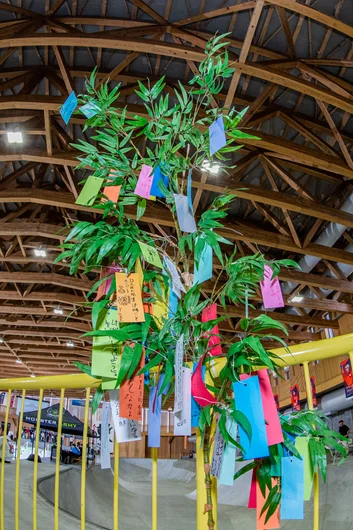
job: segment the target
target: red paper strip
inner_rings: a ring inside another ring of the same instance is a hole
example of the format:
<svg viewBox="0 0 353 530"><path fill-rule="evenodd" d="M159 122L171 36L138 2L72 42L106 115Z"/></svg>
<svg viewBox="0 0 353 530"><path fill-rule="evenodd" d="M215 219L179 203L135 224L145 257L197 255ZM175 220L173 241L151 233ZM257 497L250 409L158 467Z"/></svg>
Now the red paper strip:
<svg viewBox="0 0 353 530"><path fill-rule="evenodd" d="M206 331L206 336L211 334L208 344L211 348L208 353L212 356L222 355L221 340L219 336L217 336L219 333L219 328L217 324L211 331ZM217 317L217 304L215 303L207 307L202 311L202 322L206 322L211 320L215 320Z"/></svg>
<svg viewBox="0 0 353 530"><path fill-rule="evenodd" d="M266 434L269 447L270 446L284 441L276 405L272 391L267 369L261 369L256 372L253 375L257 374L259 378L260 389L265 420L266 420ZM250 376L241 373L240 378L242 380Z"/></svg>
<svg viewBox="0 0 353 530"><path fill-rule="evenodd" d="M135 420L142 420L143 395L144 393L144 375L137 375L145 363L145 356L143 353L139 364L132 378L123 382L120 387L120 408L119 413L120 417Z"/></svg>
<svg viewBox="0 0 353 530"><path fill-rule="evenodd" d="M202 407L204 407L208 405L217 403L217 401L214 397L208 390L202 378L202 364L204 357L203 355L198 363L196 368L192 376L191 387L191 393L195 401Z"/></svg>
<svg viewBox="0 0 353 530"><path fill-rule="evenodd" d="M280 527L279 505L273 515L269 519L265 524L266 512L260 516L263 507L267 499L262 495L258 482L256 480L256 515L257 521L256 526L256 530L279 529ZM277 479L272 477L272 487L277 484ZM269 493L268 488L265 493L267 494Z"/></svg>
<svg viewBox="0 0 353 530"><path fill-rule="evenodd" d="M252 474L252 479L250 488L248 504L248 508L251 509L256 509L256 471L254 468Z"/></svg>
<svg viewBox="0 0 353 530"><path fill-rule="evenodd" d="M271 279L273 272L271 268L267 265L265 265L264 272L264 281L259 283L260 285L263 301L264 306L266 309L271 308L275 308L284 307L283 297L278 277Z"/></svg>

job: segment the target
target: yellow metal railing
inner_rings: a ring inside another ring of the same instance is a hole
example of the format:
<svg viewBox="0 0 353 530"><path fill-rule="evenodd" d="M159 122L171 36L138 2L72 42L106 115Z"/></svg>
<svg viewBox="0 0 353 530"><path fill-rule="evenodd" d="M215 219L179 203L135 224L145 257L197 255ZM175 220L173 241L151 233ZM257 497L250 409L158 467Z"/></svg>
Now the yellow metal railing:
<svg viewBox="0 0 353 530"><path fill-rule="evenodd" d="M27 391L39 391L39 396L35 450L33 473L33 530L37 530L37 494L39 438L41 414L41 405L44 389L60 390L59 421L59 426L57 434L57 448L55 468L54 507L54 530L59 530L59 506L60 464L63 405L66 390L75 389L86 389L85 401L81 480L81 505L80 510L81 520L80 529L85 530L86 508L86 478L87 444L89 409L89 401L91 389L98 386L100 382L87 374L72 374L72 375L0 380L0 391L7 391L8 396L5 414L5 429L8 423L11 395L14 391L21 392L22 399L18 430L20 437L22 429L25 398ZM303 364L307 395L308 407L312 409L312 399L309 366L309 362L342 355L349 354L353 365L353 333L337 337L290 347L290 354L283 348L272 351L281 357L280 362L281 366ZM205 503L203 457L200 441L200 434L197 429L197 467L196 471L197 493L196 515L197 519L197 530L205 530L207 526L207 517L204 513L204 507ZM152 449L152 530L157 530L158 520L158 449ZM113 529L118 530L119 521L118 517L119 511L119 445L115 439L114 447ZM5 530L4 495L5 489L5 459L6 445L5 440L2 447L1 464L0 491L0 530ZM16 476L14 513L15 530L20 530L19 515L20 458L20 448L18 448L16 459ZM319 530L319 492L318 473L314 480L314 511L313 530ZM217 530L217 482L215 478L212 483L212 494L214 505L215 530ZM215 359L215 370L220 369L225 359Z"/></svg>

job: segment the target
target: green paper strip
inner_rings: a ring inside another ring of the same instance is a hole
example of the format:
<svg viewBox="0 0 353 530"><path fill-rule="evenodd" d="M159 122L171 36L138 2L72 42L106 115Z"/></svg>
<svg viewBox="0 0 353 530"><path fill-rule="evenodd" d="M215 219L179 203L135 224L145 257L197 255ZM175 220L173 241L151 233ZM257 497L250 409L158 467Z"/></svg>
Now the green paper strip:
<svg viewBox="0 0 353 530"><path fill-rule="evenodd" d="M103 183L103 180L104 179L92 176L89 176L77 199L75 203L85 206L91 206L94 202L99 191Z"/></svg>
<svg viewBox="0 0 353 530"><path fill-rule="evenodd" d="M155 248L144 243L140 241L139 240L139 245L141 249L142 253L143 256L146 261L151 264L162 269L163 267L161 259L158 252Z"/></svg>
<svg viewBox="0 0 353 530"><path fill-rule="evenodd" d="M92 373L98 376L116 380L119 372L121 359L121 344L116 340L108 336L99 336L97 337L93 337L92 358ZM120 328L117 321L117 313L116 309L110 309L103 312L103 316L99 319L98 330L116 330Z"/></svg>
<svg viewBox="0 0 353 530"><path fill-rule="evenodd" d="M102 377L102 389L105 390L114 390L116 387L116 383L117 379L115 377L114 379Z"/></svg>
<svg viewBox="0 0 353 530"><path fill-rule="evenodd" d="M308 438L304 437L296 437L295 446L298 451L302 457L304 462L304 500L309 501L311 497L312 488L313 484L313 470L310 455L308 440Z"/></svg>

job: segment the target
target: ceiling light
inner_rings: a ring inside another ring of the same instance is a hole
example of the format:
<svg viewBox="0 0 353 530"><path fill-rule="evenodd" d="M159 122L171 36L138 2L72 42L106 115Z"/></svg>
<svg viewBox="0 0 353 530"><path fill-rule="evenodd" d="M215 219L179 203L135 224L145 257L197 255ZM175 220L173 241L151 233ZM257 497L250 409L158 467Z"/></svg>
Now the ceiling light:
<svg viewBox="0 0 353 530"><path fill-rule="evenodd" d="M19 357L16 361L17 364L22 364L22 361Z"/></svg>
<svg viewBox="0 0 353 530"><path fill-rule="evenodd" d="M35 374L32 373L31 376L31 378L35 378L36 377Z"/></svg>
<svg viewBox="0 0 353 530"><path fill-rule="evenodd" d="M202 165L202 168L212 174L216 175L220 169L220 165L218 164L211 164L211 162L207 160L206 159Z"/></svg>
<svg viewBox="0 0 353 530"><path fill-rule="evenodd" d="M67 340L66 346L69 347L74 347L75 345L73 341L69 340L68 342Z"/></svg>
<svg viewBox="0 0 353 530"><path fill-rule="evenodd" d="M289 366L285 366L284 369L285 372L289 372L290 368Z"/></svg>
<svg viewBox="0 0 353 530"><path fill-rule="evenodd" d="M54 311L54 314L59 315L63 315L64 313L63 309L59 306L58 305L55 309L54 307L53 313Z"/></svg>
<svg viewBox="0 0 353 530"><path fill-rule="evenodd" d="M34 253L36 257L46 257L47 255L47 254L46 250L40 247L35 249L34 248Z"/></svg>
<svg viewBox="0 0 353 530"><path fill-rule="evenodd" d="M296 295L291 298L290 297L290 302L299 303L303 301L304 297L305 296L298 295Z"/></svg>
<svg viewBox="0 0 353 530"><path fill-rule="evenodd" d="M4 343L5 341L6 340L2 337L0 337L0 343Z"/></svg>
<svg viewBox="0 0 353 530"><path fill-rule="evenodd" d="M19 143L17 144L23 143L23 136L21 132L19 131L9 131L7 132L8 142L11 143Z"/></svg>

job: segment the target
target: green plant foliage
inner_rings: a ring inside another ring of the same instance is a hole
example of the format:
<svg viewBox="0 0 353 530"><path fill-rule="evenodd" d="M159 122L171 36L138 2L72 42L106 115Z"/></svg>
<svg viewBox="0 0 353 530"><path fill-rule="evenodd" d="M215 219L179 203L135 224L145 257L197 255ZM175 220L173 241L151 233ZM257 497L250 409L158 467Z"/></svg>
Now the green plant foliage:
<svg viewBox="0 0 353 530"><path fill-rule="evenodd" d="M196 219L197 231L190 234L183 233L178 224L174 194L186 194L189 169L194 175L216 161L223 173L234 167L233 155L241 146L239 142L244 138L257 138L241 128L242 119L247 110L221 109L216 106L214 98L223 88L225 80L232 76L234 70L229 64L226 35L218 35L208 43L198 73L185 85L180 82L166 91L166 81L163 77L156 82L139 82L135 93L142 106L142 111L135 115L119 103L120 85L110 90L108 82L96 88L97 78L94 70L86 84L86 94L79 96L79 105L93 102L101 110L86 121L84 129L89 132L94 144L81 139L73 146L80 151L78 169L89 169L90 175L103 179L103 186L121 186L118 202L109 201L102 190L94 204L100 220L75 222L66 238L56 262L65 259L70 265L70 273L75 275L83 264L85 273L115 264L128 273L134 271L138 263L143 262L143 303L167 305L171 281L166 268L160 269L144 261L139 241L145 243L157 251L162 261L167 257L173 260L184 288L175 315L154 316L146 312L143 323L120 323L119 329L104 331L96 329L101 311L113 303L115 288L114 274L107 274L96 282L89 296L107 279L113 279L108 293L92 304L92 330L84 335L90 337L109 336L121 343L122 353L117 385L132 377L144 354L146 363L140 375L156 367L165 378L160 393L169 387L166 399L174 393L174 354L177 341L184 334L184 363L203 361L207 370L210 359L209 339L216 325L225 363L217 377L209 370L208 388L217 398L217 404L202 408L199 425L203 438L205 461L210 458L211 428L217 420L219 429L226 442L241 447L229 434L225 425L230 418L242 427L250 439L253 433L249 421L235 406L231 384L239 381L240 375L254 371L259 365L278 372L278 357L266 348L266 343L276 341L281 346L287 347L282 338L287 332L284 325L265 314L254 318L243 317L239 323L239 333L233 335L222 332L222 322L228 318L227 311L232 304L247 306L256 296L260 281L264 279L264 267L269 264L275 277L282 267L298 267L292 260L268 260L259 252L250 256L239 257L236 246L227 236L232 235L225 222L236 194L224 189L224 194L215 197ZM283 446L300 458L288 434L310 436L310 451L314 469L319 469L326 478L325 446L341 447L319 414L306 412L282 420L285 441ZM169 184L159 183L165 198L157 198L158 204L173 225L163 235L152 233L145 221L146 209L155 204L134 194L138 176L144 164L161 169ZM278 462L280 450L269 458L249 464L236 473L236 477L255 468L262 493L268 493L264 510L268 519L280 503L280 486L271 486L271 459ZM206 245L212 247L218 268L207 288L202 285L193 286L192 275L194 264L199 265ZM223 119L227 144L211 157L209 143L209 126L221 115ZM218 305L220 315L216 319L201 322L201 312L214 302ZM96 408L104 393L99 386L91 406ZM212 528L212 509L208 513L208 527ZM90 373L90 367L78 365L85 373ZM208 488L207 504L213 505ZM206 471L206 484L211 479Z"/></svg>

